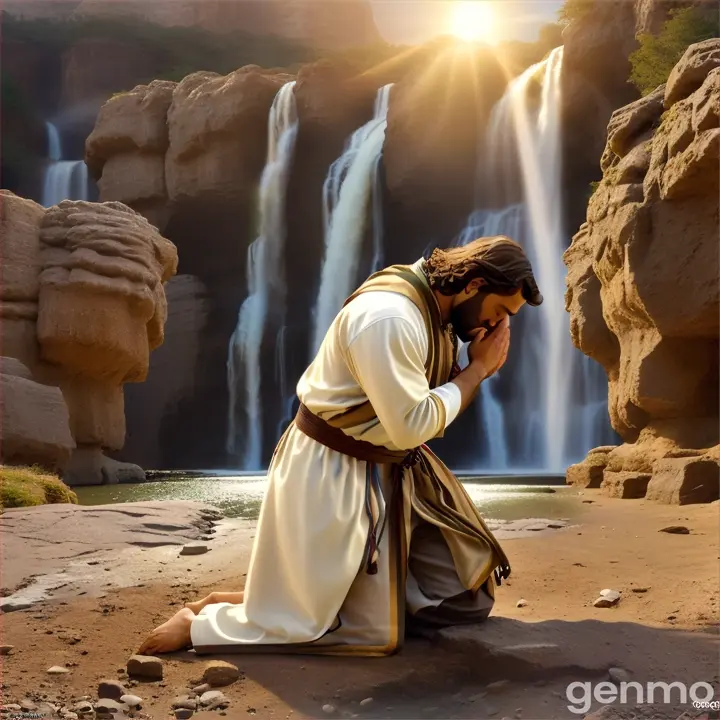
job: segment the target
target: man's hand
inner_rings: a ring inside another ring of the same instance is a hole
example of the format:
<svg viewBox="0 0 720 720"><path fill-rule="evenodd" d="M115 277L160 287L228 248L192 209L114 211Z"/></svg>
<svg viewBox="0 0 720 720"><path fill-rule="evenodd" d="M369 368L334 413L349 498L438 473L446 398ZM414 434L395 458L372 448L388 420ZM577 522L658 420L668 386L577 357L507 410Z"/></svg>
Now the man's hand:
<svg viewBox="0 0 720 720"><path fill-rule="evenodd" d="M495 331L488 335L483 329L472 341L468 347L468 356L471 366L480 378L485 379L496 373L505 363L509 349L510 335L509 318L505 317Z"/></svg>

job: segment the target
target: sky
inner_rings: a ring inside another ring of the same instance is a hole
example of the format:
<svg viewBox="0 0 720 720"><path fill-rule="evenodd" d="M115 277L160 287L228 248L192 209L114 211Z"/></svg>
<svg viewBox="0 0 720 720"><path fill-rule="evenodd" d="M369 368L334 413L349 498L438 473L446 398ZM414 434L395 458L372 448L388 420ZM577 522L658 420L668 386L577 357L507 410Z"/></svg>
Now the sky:
<svg viewBox="0 0 720 720"><path fill-rule="evenodd" d="M421 43L437 35L449 34L453 26L453 17L457 5L464 4L457 0L371 0L376 23L381 34L389 43L410 44ZM484 40L499 42L506 40L536 40L539 26L557 20L557 12L563 4L561 0L468 0L491 5L494 18L492 30Z"/></svg>

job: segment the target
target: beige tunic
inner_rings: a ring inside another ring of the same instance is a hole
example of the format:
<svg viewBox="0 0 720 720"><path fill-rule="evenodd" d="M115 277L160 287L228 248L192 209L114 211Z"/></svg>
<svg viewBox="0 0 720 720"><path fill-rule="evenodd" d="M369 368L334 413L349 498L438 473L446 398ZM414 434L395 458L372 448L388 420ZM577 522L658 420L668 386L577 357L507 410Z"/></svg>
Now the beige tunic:
<svg viewBox="0 0 720 720"><path fill-rule="evenodd" d="M332 642L378 647L378 655L392 644L386 637L391 624L401 627L389 633L402 634L403 605L393 609L377 599L395 582L389 532L384 534L379 545L379 572L376 576L366 575L363 565L369 526L366 510L367 464L323 446L291 425L279 444L268 472L269 487L263 502L242 605L208 605L192 623L192 643L197 648ZM411 449L437 436L457 417L462 399L458 387L451 382L430 391L424 366L428 350L428 336L421 313L411 300L395 292L362 293L337 315L315 359L297 385L298 397L312 412L326 419L369 398L379 419L348 431L357 438L393 449ZM423 543L424 533L410 543L417 557L410 561L402 601L411 612L436 605L464 591L452 572L452 560L442 541L438 550L435 536ZM449 570L440 580L430 579L420 588L412 568L434 567L440 564ZM381 480L385 494L393 493L386 465Z"/></svg>

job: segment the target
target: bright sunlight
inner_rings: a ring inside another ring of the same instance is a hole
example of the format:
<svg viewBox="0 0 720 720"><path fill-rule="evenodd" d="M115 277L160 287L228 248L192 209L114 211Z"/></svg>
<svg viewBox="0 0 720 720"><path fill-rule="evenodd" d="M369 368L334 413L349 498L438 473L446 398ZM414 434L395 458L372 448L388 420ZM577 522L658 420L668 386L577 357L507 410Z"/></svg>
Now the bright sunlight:
<svg viewBox="0 0 720 720"><path fill-rule="evenodd" d="M467 42L492 42L496 28L494 7L492 2L488 0L463 0L455 2L451 11L450 32L457 38Z"/></svg>

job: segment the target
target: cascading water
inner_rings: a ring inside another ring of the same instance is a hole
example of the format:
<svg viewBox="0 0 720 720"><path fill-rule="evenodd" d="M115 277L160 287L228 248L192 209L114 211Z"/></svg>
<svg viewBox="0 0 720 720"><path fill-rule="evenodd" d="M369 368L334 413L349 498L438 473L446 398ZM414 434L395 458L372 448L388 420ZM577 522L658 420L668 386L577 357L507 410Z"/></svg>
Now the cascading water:
<svg viewBox="0 0 720 720"><path fill-rule="evenodd" d="M298 124L294 90L296 85L293 81L284 85L276 95L269 116L267 161L261 179L259 207L260 219L259 235L248 249L248 296L241 306L237 326L230 340L227 364L229 399L227 450L234 457L242 452L242 467L246 470L262 470L261 350L264 337L272 325L277 334L277 346L282 357L286 300L285 272L283 258L286 231L285 222L285 199L288 179L293 157ZM281 357L276 372L281 398L286 394L286 375ZM239 426L245 435L242 444L238 435ZM272 301L272 318L268 318L270 298ZM242 414L246 421L239 424Z"/></svg>
<svg viewBox="0 0 720 720"><path fill-rule="evenodd" d="M602 372L593 372L593 362L572 347L564 305L564 267L561 257L568 244L562 224L560 86L563 49L558 47L544 60L513 80L493 111L485 143L489 156L484 159L486 186L500 193L498 206L512 196L512 158L518 158L523 202L495 209L475 210L458 240L461 245L481 236L506 235L522 244L531 260L544 300L542 307L526 311L514 324L513 343L521 346L511 378L502 372L482 385L479 408L485 443L482 468L493 472L518 468L563 472L567 465L582 458L592 446L613 441L607 417L607 382ZM573 393L573 378L581 376L580 391Z"/></svg>
<svg viewBox="0 0 720 720"><path fill-rule="evenodd" d="M391 84L378 89L373 118L352 135L342 155L331 165L323 189L325 232L325 252L322 266L319 292L314 314L314 331L311 349L312 357L317 353L326 333L342 304L354 289L357 278L369 203L373 206L372 218L373 250L372 272L382 266L382 234L383 226L379 201L381 194L379 168L385 136Z"/></svg>
<svg viewBox="0 0 720 720"><path fill-rule="evenodd" d="M88 200L88 172L84 161L71 161L63 160L62 144L58 128L52 123L46 122L49 162L45 170L41 202L44 207L50 207L66 199L75 200Z"/></svg>

